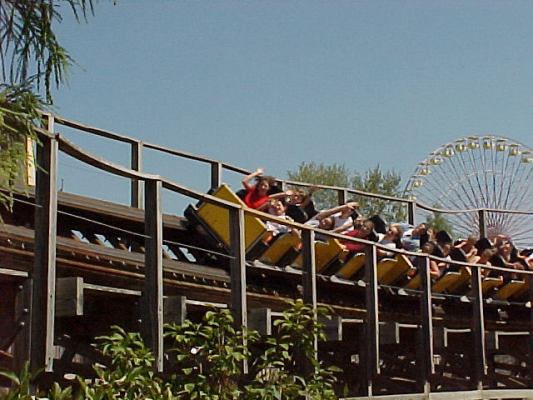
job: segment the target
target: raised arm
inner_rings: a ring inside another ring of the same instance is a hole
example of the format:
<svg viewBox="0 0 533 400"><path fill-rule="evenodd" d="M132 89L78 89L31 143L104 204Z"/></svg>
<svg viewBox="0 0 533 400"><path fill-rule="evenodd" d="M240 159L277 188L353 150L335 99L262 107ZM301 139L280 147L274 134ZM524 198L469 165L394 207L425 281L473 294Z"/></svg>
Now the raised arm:
<svg viewBox="0 0 533 400"><path fill-rule="evenodd" d="M260 176L264 173L264 170L262 168L258 168L257 170L252 173L244 177L241 182L242 182L243 187L248 190L252 188L252 185L250 185L250 181L255 178L255 177Z"/></svg>
<svg viewBox="0 0 533 400"><path fill-rule="evenodd" d="M304 209L310 204L312 200L312 196L314 192L318 190L319 189L315 186L311 186L307 194L300 205L300 208Z"/></svg>
<svg viewBox="0 0 533 400"><path fill-rule="evenodd" d="M357 202L348 202L348 203L326 210L321 211L317 214L316 218L320 220L328 217L339 212L342 212L347 210L351 210L353 211L357 209L359 205Z"/></svg>
<svg viewBox="0 0 533 400"><path fill-rule="evenodd" d="M276 193L274 193L270 195L269 196L270 199L280 199L288 197L292 195L293 193L294 192L290 189L288 189L288 190Z"/></svg>
<svg viewBox="0 0 533 400"><path fill-rule="evenodd" d="M332 232L337 233L341 233L348 230L353 227L353 222L347 221L349 222L347 222L341 226L336 228L332 230Z"/></svg>

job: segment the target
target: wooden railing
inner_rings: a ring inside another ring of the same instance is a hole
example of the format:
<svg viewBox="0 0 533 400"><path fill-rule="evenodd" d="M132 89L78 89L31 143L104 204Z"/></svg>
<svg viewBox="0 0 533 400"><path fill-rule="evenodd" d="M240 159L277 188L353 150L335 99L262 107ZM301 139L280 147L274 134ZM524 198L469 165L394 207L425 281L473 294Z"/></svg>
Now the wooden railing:
<svg viewBox="0 0 533 400"><path fill-rule="evenodd" d="M82 132L95 135L130 145L130 168L135 171L142 172L143 149L150 149L177 157L197 161L208 165L210 173L210 188L215 189L222 183L223 171L235 172L246 176L251 171L227 163L163 146L146 142L127 136L89 126L58 116L53 117L57 124L76 129ZM417 208L426 211L447 214L478 213L480 237L486 233L486 217L488 213L500 213L522 215L533 215L533 211L525 210L509 210L482 208L464 209L444 209L433 207L415 200L366 192L350 188L322 185L314 185L307 183L278 179L279 184L283 187L288 185L292 186L307 187L315 186L320 189L336 191L339 204L344 204L350 195L354 195L401 204L407 207L408 222L414 225ZM130 203L131 207L142 207L142 189L138 179L134 177L131 181Z"/></svg>
<svg viewBox="0 0 533 400"><path fill-rule="evenodd" d="M350 238L297 223L293 223L192 190L159 176L143 173L140 168L142 147L159 148L129 138L85 126L46 114L46 129L39 129L42 145L37 147L37 161L40 167L36 174L35 259L32 275L31 340L31 365L36 370L43 367L48 371L53 370L54 306L56 267L57 192L58 158L59 151L101 170L132 181L132 205L139 204L140 197L139 182L144 182L145 268L144 295L142 299L149 316L143 319L143 336L155 354L157 369L163 369L163 300L162 223L161 194L163 189L197 200L214 204L228 210L230 215L230 234L231 308L238 325L247 326L247 283L244 238L244 217L246 213L288 225L302 232L303 254L303 266L301 274L304 300L317 309L317 290L314 239L316 233L343 240L365 244L366 338L366 379L367 395L372 396L374 383L380 372L379 309L376 249L382 249L416 258L418 269L421 275L419 321L421 332L421 358L416 360L419 372L420 388L429 399L431 377L435 370L433 355L432 292L429 267L430 260L449 261L430 255L389 248L366 240ZM485 338L484 298L482 293L480 268L519 273L529 280L529 299L533 301L533 271L516 271L498 267L453 261L453 264L471 267L473 294L471 328L475 339L473 349L475 367L472 379L480 394L487 369ZM57 122L105 137L130 143L132 147L132 168L121 166L91 155L55 132L54 122ZM219 185L222 168L244 173L248 172L223 163L167 149L160 149L175 155L205 162L211 165L212 185ZM414 202L342 188L331 188L336 190L407 203L430 210L437 210ZM530 334L530 354L533 354L533 328ZM483 213L496 210L476 209L483 221ZM461 212L458 210L438 210L440 212ZM302 185L301 183L284 181L288 184ZM518 211L507 211L515 213L530 213Z"/></svg>

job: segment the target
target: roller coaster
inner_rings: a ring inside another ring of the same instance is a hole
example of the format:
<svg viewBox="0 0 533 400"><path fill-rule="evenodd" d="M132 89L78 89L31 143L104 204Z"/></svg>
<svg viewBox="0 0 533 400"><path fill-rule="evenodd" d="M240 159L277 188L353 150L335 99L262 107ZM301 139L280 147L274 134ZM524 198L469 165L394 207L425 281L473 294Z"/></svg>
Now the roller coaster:
<svg viewBox="0 0 533 400"><path fill-rule="evenodd" d="M41 144L36 147L36 186L15 193L12 210L2 209L0 235L0 367L17 371L28 359L34 370L42 368L59 382L72 373L91 376L90 364L106 362L91 344L94 337L108 332L110 324L141 332L155 355L157 369L162 372L167 367L164 355L163 324L197 317L208 307L230 307L238 324L270 334L272 324L288 299L301 298L311 306L328 305L335 315L326 324L327 341L317 346L317 358L343 369L340 379L347 390L346 399L476 399L533 398L533 288L530 270L511 271L504 265L471 265L460 253L446 259L438 255L389 248L373 241L352 238L286 220L248 208L223 180L223 173L249 174L246 170L233 165L146 142L82 124L51 114L44 114L44 128L38 128ZM130 182L130 205L126 205L58 191L59 152ZM203 164L211 181L208 194L185 187L162 176L142 172L143 152L148 149ZM414 226L417 210L450 214L475 213L481 238L487 235L487 215L532 216L533 211L490 209L486 208L442 210L422 203L413 198L396 198L344 188L320 186L336 192L341 205L351 196L364 196L405 206L410 224ZM57 132L58 126L130 146L131 165L122 166L91 154ZM162 212L162 197L166 191L186 197L190 206L184 216L168 215ZM282 236L270 245L265 245L265 221L274 221L301 231L301 237ZM430 278L430 261L445 262L454 267L434 281ZM364 252L348 256L341 243L346 241L364 244ZM514 274L512 279L499 279L483 273L481 269ZM304 183L279 180L281 187L309 187ZM378 258L378 248L394 253L393 257Z"/></svg>

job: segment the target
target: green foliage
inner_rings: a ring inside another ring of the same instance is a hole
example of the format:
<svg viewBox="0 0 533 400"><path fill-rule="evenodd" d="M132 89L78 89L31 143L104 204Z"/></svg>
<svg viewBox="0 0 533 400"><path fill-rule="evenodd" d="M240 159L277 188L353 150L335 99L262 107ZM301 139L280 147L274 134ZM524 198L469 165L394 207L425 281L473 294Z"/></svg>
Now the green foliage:
<svg viewBox="0 0 533 400"><path fill-rule="evenodd" d="M322 163L308 162L302 162L296 171L288 171L287 173L289 180L314 184L319 185L343 187L348 187L350 182L350 172L344 165L338 164L327 165ZM322 209L330 208L338 203L338 199L337 194L333 191L325 190L321 190L313 193L313 199L317 208Z"/></svg>
<svg viewBox="0 0 533 400"><path fill-rule="evenodd" d="M88 400L110 400L114 399L139 400L143 399L166 400L171 400L175 398L170 391L169 385L154 373L153 367L154 359L153 355L146 347L142 339L138 333L128 333L118 326L113 326L111 335L97 338L99 342L99 347L105 355L111 359L111 365L107 368L97 365L92 366L98 378L88 383L79 377L80 392L76 396Z"/></svg>
<svg viewBox="0 0 533 400"><path fill-rule="evenodd" d="M273 322L277 334L265 339L266 347L262 355L258 357L254 365L255 371L255 379L246 387L247 399L267 400L316 399L337 399L333 387L336 380L334 374L339 370L333 367L325 368L315 357L315 340L321 341L325 340L323 325L318 320L327 317L329 310L325 308L318 308L316 316L310 306L304 304L302 300L292 302L281 318ZM302 369L302 365L298 361L305 363L310 367Z"/></svg>
<svg viewBox="0 0 533 400"><path fill-rule="evenodd" d="M367 192L396 197L401 197L401 176L394 171L383 172L378 165L362 174L350 171L343 165L336 164L328 165L322 163L304 162L298 166L297 171L288 171L288 176L290 180L314 184L332 186L351 188ZM402 204L361 196L353 196L353 200L358 201L360 205L360 210L363 215L370 216L377 214L382 215L386 220L398 222L406 220L406 209ZM321 190L312 195L318 209L330 208L338 204L337 194L333 191Z"/></svg>
<svg viewBox="0 0 533 400"><path fill-rule="evenodd" d="M32 123L39 125L37 110L44 109L45 105L52 103L52 82L57 87L65 81L69 67L73 61L66 50L60 45L53 26L63 18L60 13L61 5L67 6L78 20L92 10L93 4L92 0L42 0L36 1L2 0L0 4L0 60L1 72L4 83L0 85L0 206L9 206L16 178L23 176L26 161L25 138L36 138ZM37 94L43 86L46 102Z"/></svg>
<svg viewBox="0 0 533 400"><path fill-rule="evenodd" d="M363 174L355 174L351 180L351 186L355 189L371 193L375 193L395 197L401 197L401 188L400 190L401 179L400 175L394 171L382 172L379 165L368 170ZM406 211L405 206L399 203L359 196L357 197L362 213L369 216L378 214L383 216L388 221L393 221L397 222L406 220Z"/></svg>
<svg viewBox="0 0 533 400"><path fill-rule="evenodd" d="M43 107L43 102L39 97L31 92L27 86L12 86L0 85L0 205L10 205L12 191L17 182L17 178L24 176L26 165L26 149L25 142L26 138L37 139L37 137L34 126L39 123L39 117L38 110Z"/></svg>
<svg viewBox="0 0 533 400"><path fill-rule="evenodd" d="M239 380L242 375L242 361L251 358L248 348L244 345L246 341L250 344L257 340L257 334L253 332L246 332L234 329L234 320L229 310L207 311L201 323L195 323L188 321L181 325L167 325L165 336L173 343L169 355L176 360L176 372L172 379L172 389L179 399L227 400L240 398L242 391L239 385Z"/></svg>
<svg viewBox="0 0 533 400"><path fill-rule="evenodd" d="M317 322L317 317L326 317L328 310L324 308L319 308L315 317L312 308L298 300L291 303L280 319L274 321L275 335L260 339L256 332L235 330L233 318L229 310L207 311L201 324L196 324L188 321L181 325L168 325L165 336L175 344L169 352L176 359L177 373L171 378L173 391L179 398L189 399L229 400L242 398L253 400L336 399L333 389L333 385L335 381L334 368L324 368L315 358L314 340L324 340L323 325ZM243 360L249 360L251 373L250 382L244 383L242 365ZM259 355L253 358L248 348L255 346L262 349ZM301 368L301 360L309 365L309 372L305 373ZM242 345L246 340L247 346Z"/></svg>
<svg viewBox="0 0 533 400"><path fill-rule="evenodd" d="M138 333L129 333L118 327L112 327L111 335L98 337L98 346L111 361L108 367L93 365L96 379L86 380L78 376L75 390L70 387L63 389L56 382L48 392L31 393L33 379L27 364L19 375L8 372L0 373L13 382L13 389L1 400L31 400L31 394L55 400L138 400L142 399L165 400L199 399L206 400L234 400L238 399L257 400L332 400L337 399L333 389L337 368L325 367L315 359L315 340L324 340L323 325L317 321L328 316L329 309L319 308L315 316L312 308L298 300L291 303L280 319L274 321L275 335L261 339L256 332L235 329L233 317L228 310L207 311L201 323L187 321L181 325L172 324L165 327L165 339L171 347L167 354L173 373L162 376L154 372L154 357L146 347ZM245 360L250 364L251 373L245 377L242 367ZM257 348L253 356L250 349Z"/></svg>
<svg viewBox="0 0 533 400"><path fill-rule="evenodd" d="M32 400L46 396L47 400L72 400L72 387L61 388L58 383L54 383L49 391L45 392L43 391L35 390L35 377L40 375L40 371L33 375L30 371L29 363L25 363L21 371L17 374L13 372L0 371L0 375L12 382L12 386L8 393L1 400Z"/></svg>
<svg viewBox="0 0 533 400"><path fill-rule="evenodd" d="M11 84L17 85L23 83L36 82L39 87L43 81L47 100L52 101L51 86L52 80L57 87L65 80L68 68L72 64L72 60L65 48L61 46L54 30L54 24L61 21L60 6L65 5L69 7L78 20L81 16L85 17L88 11L92 11L92 0L45 0L35 1L3 0L0 4L0 56L3 79Z"/></svg>
<svg viewBox="0 0 533 400"><path fill-rule="evenodd" d="M18 375L14 372L2 371L0 372L0 376L8 379L12 383L12 387L10 391L1 399L6 400L32 400L32 395L31 388L33 377L30 371L29 363L25 363L22 369Z"/></svg>

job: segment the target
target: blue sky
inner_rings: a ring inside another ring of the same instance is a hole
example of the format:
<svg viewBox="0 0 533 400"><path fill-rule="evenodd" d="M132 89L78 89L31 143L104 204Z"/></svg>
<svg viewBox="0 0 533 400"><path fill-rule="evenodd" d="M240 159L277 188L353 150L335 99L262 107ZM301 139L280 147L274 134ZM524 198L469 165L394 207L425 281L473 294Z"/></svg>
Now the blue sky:
<svg viewBox="0 0 533 400"><path fill-rule="evenodd" d="M419 162L438 146L468 135L489 133L510 137L532 147L533 139L533 2L521 1L220 1L120 0L116 6L107 1L99 1L88 23L77 24L65 9L65 19L58 27L58 35L79 65L72 69L69 85L54 94L58 112L66 117L152 142L219 159L250 169L263 165L270 174L283 177L303 161L345 164L350 170L363 171L379 163L383 169L394 169L407 179ZM121 183L102 183L96 173L86 171L69 159L61 164L64 189L117 199ZM206 188L207 173L169 159L147 158L146 168L200 189ZM127 149L104 142L71 136L77 143L120 163L127 160Z"/></svg>

